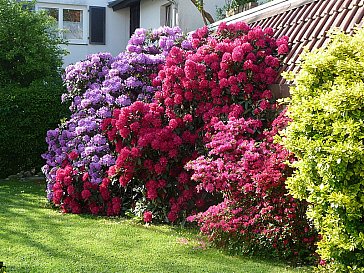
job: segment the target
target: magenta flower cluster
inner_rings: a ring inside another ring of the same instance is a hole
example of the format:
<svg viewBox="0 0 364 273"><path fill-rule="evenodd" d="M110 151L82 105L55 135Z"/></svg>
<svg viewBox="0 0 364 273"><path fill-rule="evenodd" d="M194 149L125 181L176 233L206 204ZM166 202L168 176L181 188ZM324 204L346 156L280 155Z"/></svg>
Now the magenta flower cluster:
<svg viewBox="0 0 364 273"><path fill-rule="evenodd" d="M200 227L202 232L208 235L210 239L217 244L235 248L240 251L250 252L267 251L278 256L293 257L306 261L310 259L316 248L317 236L312 224L308 222L305 213L306 204L295 199L289 194L285 186L285 179L293 172L286 163L295 160L293 156L279 144L272 142L277 132L286 126L288 121L283 112L280 116L275 119L269 128L263 128L263 123L257 119L231 118L226 123L220 121L214 125L215 132L210 142L206 144L208 154L188 163L185 168L193 171L192 179L199 183L198 190L204 190L214 194L222 194L223 198L220 203L209 207L206 211L188 217L188 221L196 221Z"/></svg>

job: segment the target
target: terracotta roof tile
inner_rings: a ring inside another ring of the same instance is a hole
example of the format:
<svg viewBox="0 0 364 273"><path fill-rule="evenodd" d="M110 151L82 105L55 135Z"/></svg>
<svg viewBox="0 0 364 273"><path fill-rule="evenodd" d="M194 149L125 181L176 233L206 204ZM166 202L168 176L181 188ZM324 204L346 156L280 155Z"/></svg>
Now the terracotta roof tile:
<svg viewBox="0 0 364 273"><path fill-rule="evenodd" d="M318 3L321 1L316 1L316 2L319 7L319 8L316 13L314 17L312 18L322 17L324 15L324 11L328 8L328 5L323 5L322 3Z"/></svg>
<svg viewBox="0 0 364 273"><path fill-rule="evenodd" d="M309 27L305 33L304 32L303 39L306 40L311 40L315 38L317 37L312 36L312 34L315 30L317 26L316 26L319 20L312 18L311 18L309 23Z"/></svg>
<svg viewBox="0 0 364 273"><path fill-rule="evenodd" d="M270 27L274 29L276 38L287 34L290 39L291 50L286 59L285 71L299 71L298 63L301 55L305 46L310 50L324 46L329 42L328 31L334 28L338 28L348 33L353 33L353 28L364 26L364 0L276 0L251 10L242 13L233 20L227 20L231 22L243 20L253 27L258 25L264 28ZM278 83L284 84L285 80L280 78Z"/></svg>
<svg viewBox="0 0 364 273"><path fill-rule="evenodd" d="M331 15L332 16L328 15L324 17L323 16L323 20L321 20L320 24L317 25L317 31L315 32L313 37L315 37L325 39L327 36L327 31L331 29L332 29L333 26L335 21L339 18L340 18L338 13L336 12Z"/></svg>
<svg viewBox="0 0 364 273"><path fill-rule="evenodd" d="M308 10L310 10L310 12L307 16L307 17L312 19L313 20L320 15L319 10L325 5L319 5L321 4L317 1L316 1L312 3L312 8Z"/></svg>
<svg viewBox="0 0 364 273"><path fill-rule="evenodd" d="M313 4L316 2L314 2L310 5L313 7L309 8L305 9L306 8L296 8L298 9L302 11L302 12L301 16L297 18L296 23L299 24L302 22L305 22L312 18L311 17L310 15L312 10L313 10L315 5Z"/></svg>
<svg viewBox="0 0 364 273"><path fill-rule="evenodd" d="M359 8L358 6L353 6L351 10L348 9L344 19L343 20L340 25L340 29L341 29L347 32L348 28L348 27L355 16L356 12L360 9Z"/></svg>
<svg viewBox="0 0 364 273"><path fill-rule="evenodd" d="M283 15L283 20L281 24L282 27L285 28L286 28L292 24L292 22L291 18L296 18L295 16L298 14L299 10L300 9L293 9L289 11L288 11L286 15L284 17Z"/></svg>
<svg viewBox="0 0 364 273"><path fill-rule="evenodd" d="M364 12L361 10L363 9L363 5L359 6L358 4L358 11L357 9L354 13L354 17L351 21L348 27L347 26L347 30L350 30L349 33L352 33L355 26L363 26L364 20L363 22Z"/></svg>
<svg viewBox="0 0 364 273"><path fill-rule="evenodd" d="M331 1L331 5L329 6L332 6L328 9L327 14L331 15L335 12L341 12L345 4L346 0L339 0L335 1ZM352 0L348 0L350 1ZM357 0L353 0L355 1Z"/></svg>
<svg viewBox="0 0 364 273"><path fill-rule="evenodd" d="M364 9L364 0L314 0L312 1L305 1L306 3L302 5L297 4L289 10L283 11L264 19L253 22L246 21L248 24L261 25L263 28L268 27L272 27L275 31L277 37L284 35L290 37L291 50L286 59L286 71L299 71L298 63L300 60L300 55L306 46L309 50L321 47L327 44L328 40L328 31L334 28L338 28L348 33L352 33L354 27L363 25ZM284 84L285 80L280 78L280 84Z"/></svg>
<svg viewBox="0 0 364 273"><path fill-rule="evenodd" d="M286 12L284 13L280 16L273 16L271 17L276 17L278 19L274 25L272 23L272 26L276 26L277 29L282 28L283 24L284 21L288 19L286 18L289 16L287 16L289 12Z"/></svg>
<svg viewBox="0 0 364 273"><path fill-rule="evenodd" d="M282 18L278 16L272 16L268 18L267 18L269 23L271 24L269 25L276 25L278 26L280 21L283 19L284 18Z"/></svg>

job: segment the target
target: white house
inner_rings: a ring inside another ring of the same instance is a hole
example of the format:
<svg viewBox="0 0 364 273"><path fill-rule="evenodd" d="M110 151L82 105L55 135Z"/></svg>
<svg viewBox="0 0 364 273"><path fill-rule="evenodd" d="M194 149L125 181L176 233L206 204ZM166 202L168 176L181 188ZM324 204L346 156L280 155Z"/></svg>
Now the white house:
<svg viewBox="0 0 364 273"><path fill-rule="evenodd" d="M203 26L204 23L200 14L190 0L118 0L114 1L102 0L38 0L36 3L36 9L41 10L45 10L56 19L59 28L65 30L61 33L68 42L67 49L71 53L64 58L65 65L84 59L86 55L99 52L109 52L114 55L116 55L124 50L131 35L136 28L141 27L149 29L165 25L170 26L180 26L184 32L189 32ZM223 0L210 0L205 2L205 8L214 18L216 11L216 5L221 5Z"/></svg>
<svg viewBox="0 0 364 273"><path fill-rule="evenodd" d="M131 17L135 16L139 17L139 21L140 27L147 28L154 28L165 25L170 26L179 25L184 32L189 32L205 25L199 12L190 0L117 0L110 2L109 6L115 11L130 7L130 13ZM206 11L208 11L214 18L216 13L216 7L224 4L224 0L206 0L204 5ZM140 14L134 13L135 9L140 11Z"/></svg>

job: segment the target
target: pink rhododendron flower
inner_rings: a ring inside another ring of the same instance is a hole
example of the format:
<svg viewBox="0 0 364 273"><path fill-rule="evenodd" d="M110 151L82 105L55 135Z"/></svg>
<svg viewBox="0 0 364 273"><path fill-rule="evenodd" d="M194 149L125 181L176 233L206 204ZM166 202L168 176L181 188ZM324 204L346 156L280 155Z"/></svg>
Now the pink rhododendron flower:
<svg viewBox="0 0 364 273"><path fill-rule="evenodd" d="M82 191L81 194L82 198L86 200L91 196L91 192L88 190L86 189Z"/></svg>
<svg viewBox="0 0 364 273"><path fill-rule="evenodd" d="M145 211L143 215L143 219L145 223L149 223L152 222L153 215L152 212L148 211Z"/></svg>
<svg viewBox="0 0 364 273"><path fill-rule="evenodd" d="M78 153L74 150L72 151L68 154L68 158L71 160L75 160L78 156Z"/></svg>

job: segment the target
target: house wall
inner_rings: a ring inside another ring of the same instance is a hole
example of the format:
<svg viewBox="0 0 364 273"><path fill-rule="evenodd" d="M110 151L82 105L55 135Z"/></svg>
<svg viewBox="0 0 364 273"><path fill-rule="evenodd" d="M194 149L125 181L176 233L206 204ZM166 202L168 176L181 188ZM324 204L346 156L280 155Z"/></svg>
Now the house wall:
<svg viewBox="0 0 364 273"><path fill-rule="evenodd" d="M88 7L91 6L95 6L106 7L106 28L105 39L106 37L105 45L99 45L89 44L87 39L81 43L70 42L66 47L70 54L64 57L64 67L71 63L74 63L85 58L89 54L101 52L109 52L114 55L116 55L125 49L129 36L129 8L119 10L115 12L110 8L107 7L109 1L105 0L37 0L36 7L46 6L48 7L53 6L70 7L75 6L85 8L86 12L84 17L87 36L88 37L89 24Z"/></svg>
<svg viewBox="0 0 364 273"><path fill-rule="evenodd" d="M175 2L175 7L178 14L176 15L177 25L185 32L189 32L201 27L204 26L204 23L200 13L190 0L176 0L172 1L164 0L142 0L140 4L141 15L140 18L140 26L143 28L156 28L164 24L165 20L165 11L164 6L171 2ZM216 19L216 6L221 4L221 0L209 0L205 2L205 10L209 12Z"/></svg>
<svg viewBox="0 0 364 273"><path fill-rule="evenodd" d="M164 5L168 4L168 0L142 0L140 4L140 27L143 28L150 29L157 28L162 25L162 22L164 22L164 13L165 11L163 7Z"/></svg>
<svg viewBox="0 0 364 273"><path fill-rule="evenodd" d="M191 0L178 0L179 20L179 24L181 28L184 32L189 32L197 29L204 26L204 22L200 13L197 9L192 3ZM216 18L216 6L222 6L225 2L222 0L204 0L204 9L211 14L214 19Z"/></svg>
<svg viewBox="0 0 364 273"><path fill-rule="evenodd" d="M129 37L130 13L129 8L125 8L115 11L108 7L110 0L38 0L36 4L36 8L42 7L55 7L72 8L72 7L84 9L85 30L86 34L84 41L80 42L70 41L68 45L64 46L69 51L69 55L64 57L64 66L82 60L89 54L100 52L109 52L114 56L125 50ZM140 7L140 27L148 29L157 28L165 23L165 6L172 1L165 0L141 0ZM190 0L174 0L175 6L174 10L176 23L185 32L190 32L204 25L201 15ZM106 41L105 45L96 45L88 43L89 20L88 11L89 6L95 6L106 7ZM205 2L205 9L216 19L216 6L221 4L221 0L209 0Z"/></svg>

